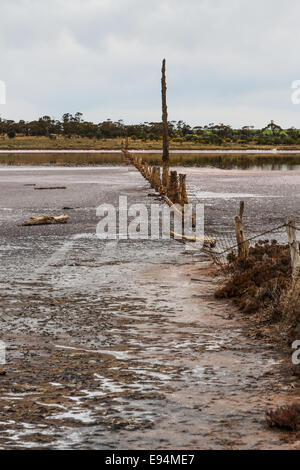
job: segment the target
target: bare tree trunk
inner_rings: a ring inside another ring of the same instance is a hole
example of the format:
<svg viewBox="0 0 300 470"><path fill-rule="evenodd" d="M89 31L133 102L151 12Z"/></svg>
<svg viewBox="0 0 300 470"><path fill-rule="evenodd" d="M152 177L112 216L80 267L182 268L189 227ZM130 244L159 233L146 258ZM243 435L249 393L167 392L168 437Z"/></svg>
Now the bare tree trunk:
<svg viewBox="0 0 300 470"><path fill-rule="evenodd" d="M166 93L167 88L166 83L166 62L163 58L162 67L161 92L162 94L162 113L163 135L163 154L162 158L163 164L163 180L162 182L163 186L168 187L169 183L169 152L168 129L168 116L167 112Z"/></svg>

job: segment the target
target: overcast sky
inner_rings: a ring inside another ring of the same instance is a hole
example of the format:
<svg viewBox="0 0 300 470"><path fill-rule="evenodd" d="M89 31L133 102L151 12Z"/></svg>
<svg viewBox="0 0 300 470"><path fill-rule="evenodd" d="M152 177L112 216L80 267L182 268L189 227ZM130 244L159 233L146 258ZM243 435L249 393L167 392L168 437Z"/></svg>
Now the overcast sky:
<svg viewBox="0 0 300 470"><path fill-rule="evenodd" d="M169 120L182 119L194 125L223 122L235 126L249 125L263 126L273 119L283 126L300 126L300 107L291 103L291 83L300 78L300 2L296 0L64 0L0 0L0 79L7 84L7 104L0 106L0 115L4 118L29 120L45 114L58 119L63 113L81 111L86 119L99 122L109 118L129 122L161 121L160 100L160 70L163 57L167 60L168 101Z"/></svg>

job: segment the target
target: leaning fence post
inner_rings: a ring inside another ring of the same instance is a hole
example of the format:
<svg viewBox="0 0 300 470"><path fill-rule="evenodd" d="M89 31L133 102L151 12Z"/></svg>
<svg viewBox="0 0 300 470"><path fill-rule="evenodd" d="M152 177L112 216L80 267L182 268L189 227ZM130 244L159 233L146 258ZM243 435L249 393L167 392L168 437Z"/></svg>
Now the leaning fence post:
<svg viewBox="0 0 300 470"><path fill-rule="evenodd" d="M296 219L294 218L287 218L286 223L287 232L288 236L288 242L290 247L291 263L293 274L300 268L300 260L299 245L297 241L296 228Z"/></svg>
<svg viewBox="0 0 300 470"><path fill-rule="evenodd" d="M242 221L242 217L240 216L236 216L235 219L235 224L236 236L238 247L238 257L241 258L245 259L248 257L249 253L249 242L246 238L244 233Z"/></svg>

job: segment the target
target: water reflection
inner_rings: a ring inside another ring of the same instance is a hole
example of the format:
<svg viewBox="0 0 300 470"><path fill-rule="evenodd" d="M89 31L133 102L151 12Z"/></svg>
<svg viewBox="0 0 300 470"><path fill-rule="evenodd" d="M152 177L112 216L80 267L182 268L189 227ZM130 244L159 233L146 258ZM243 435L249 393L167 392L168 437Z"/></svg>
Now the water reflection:
<svg viewBox="0 0 300 470"><path fill-rule="evenodd" d="M230 154L222 155L184 154L179 155L170 155L170 161L172 166L210 167L222 169L269 170L277 171L300 170L300 155L278 155L274 156L268 155L242 155ZM160 156L156 155L148 155L143 157L144 160L151 164L156 165L160 165Z"/></svg>
<svg viewBox="0 0 300 470"><path fill-rule="evenodd" d="M269 170L277 171L300 170L300 154L282 153L283 154L243 153L203 153L207 151L197 153L194 151L184 151L180 154L177 150L170 153L170 165L176 167L176 166L197 167L206 167L230 170L232 169L253 170ZM77 154L69 153L51 154L47 153L28 153L20 155L14 154L5 155L0 153L0 165L9 166L18 166L27 165L56 167L60 166L73 167L111 165L120 165L124 164L124 158L120 151L113 151L102 153L93 153L83 152ZM153 165L161 165L162 161L161 151L150 153L140 151L134 153L138 156L142 156L143 162Z"/></svg>

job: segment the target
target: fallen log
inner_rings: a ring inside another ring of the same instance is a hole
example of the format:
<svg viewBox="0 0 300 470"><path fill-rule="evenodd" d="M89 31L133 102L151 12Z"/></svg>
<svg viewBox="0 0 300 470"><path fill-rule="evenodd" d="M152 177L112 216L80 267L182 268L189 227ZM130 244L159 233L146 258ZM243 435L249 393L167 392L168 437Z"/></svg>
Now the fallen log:
<svg viewBox="0 0 300 470"><path fill-rule="evenodd" d="M196 236L190 236L186 235L171 231L170 234L172 237L192 242L196 242L198 239L198 237Z"/></svg>
<svg viewBox="0 0 300 470"><path fill-rule="evenodd" d="M204 236L204 240L203 239L203 237L191 236L181 234L171 231L170 234L171 236L175 238L175 237L186 241L193 242L200 241L203 240L204 245L204 246L208 246L213 247L216 245L216 238L212 237Z"/></svg>
<svg viewBox="0 0 300 470"><path fill-rule="evenodd" d="M185 215L183 210L178 209L178 207L167 197L169 196L163 195L163 198L165 201L174 211L176 213L182 217L183 220L185 216L187 219L191 219L194 223L194 216L192 215Z"/></svg>
<svg viewBox="0 0 300 470"><path fill-rule="evenodd" d="M58 186L56 187L34 187L34 190L51 190L64 189L68 189L64 186Z"/></svg>
<svg viewBox="0 0 300 470"><path fill-rule="evenodd" d="M59 216L49 216L35 217L31 217L21 225L25 226L36 225L59 224L66 223L69 218L68 214L63 214Z"/></svg>

